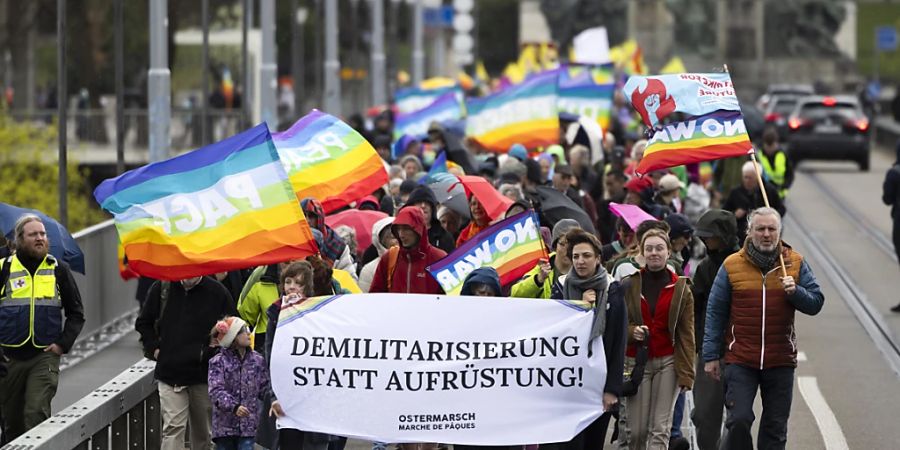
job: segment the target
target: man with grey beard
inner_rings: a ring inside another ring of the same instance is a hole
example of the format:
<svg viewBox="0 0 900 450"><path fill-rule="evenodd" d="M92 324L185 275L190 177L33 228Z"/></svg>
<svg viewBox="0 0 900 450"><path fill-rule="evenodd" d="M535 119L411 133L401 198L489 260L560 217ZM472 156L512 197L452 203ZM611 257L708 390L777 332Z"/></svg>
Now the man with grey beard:
<svg viewBox="0 0 900 450"><path fill-rule="evenodd" d="M702 355L706 374L716 380L720 379L722 358L724 363L725 403L727 408L726 433L722 438L722 449L753 449L751 428L755 418L753 408L757 390L761 390L762 410L758 436L758 449L785 449L787 437L787 427L792 399L794 374L797 364L797 348L794 323L795 310L810 315L817 315L824 303L824 298L810 266L800 254L781 241L782 224L780 215L774 208L762 207L749 214L748 236L742 249L727 258L718 272L709 293ZM725 346L723 354L723 333Z"/></svg>
<svg viewBox="0 0 900 450"><path fill-rule="evenodd" d="M8 442L39 424L50 416L51 401L55 395L59 379L60 356L71 349L84 324L84 313L80 294L68 265L48 254L50 244L44 225L38 215L26 214L18 219L15 226L15 253L0 262L0 325L0 344L9 360L8 375L0 381L0 401L5 421L3 443Z"/></svg>

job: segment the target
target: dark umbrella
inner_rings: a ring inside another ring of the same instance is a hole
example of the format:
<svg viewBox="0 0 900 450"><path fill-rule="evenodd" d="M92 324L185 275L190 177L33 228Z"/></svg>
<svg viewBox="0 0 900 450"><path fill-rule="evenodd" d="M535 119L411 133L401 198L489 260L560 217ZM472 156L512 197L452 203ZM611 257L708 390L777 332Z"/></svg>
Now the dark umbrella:
<svg viewBox="0 0 900 450"><path fill-rule="evenodd" d="M65 228L55 220L37 210L22 208L0 202L0 229L8 240L12 241L14 237L16 220L24 214L34 214L40 217L45 226L50 245L50 253L58 259L66 262L72 270L84 274L85 270L84 255L75 240Z"/></svg>
<svg viewBox="0 0 900 450"><path fill-rule="evenodd" d="M477 174L477 165L472 155L463 145L463 136L457 132L457 130L451 128L444 131L444 138L446 145L446 149L448 160L453 162L459 165L467 175L473 175Z"/></svg>
<svg viewBox="0 0 900 450"><path fill-rule="evenodd" d="M448 173L438 173L433 176L433 182L428 186L435 195L437 202L456 212L466 219L471 217L465 189L456 176Z"/></svg>
<svg viewBox="0 0 900 450"><path fill-rule="evenodd" d="M555 223L564 218L568 218L576 220L584 230L592 234L596 232L594 226L586 212L567 196L553 188L546 186L538 186L536 189L540 203L539 210L542 216L548 223L542 224L551 228Z"/></svg>

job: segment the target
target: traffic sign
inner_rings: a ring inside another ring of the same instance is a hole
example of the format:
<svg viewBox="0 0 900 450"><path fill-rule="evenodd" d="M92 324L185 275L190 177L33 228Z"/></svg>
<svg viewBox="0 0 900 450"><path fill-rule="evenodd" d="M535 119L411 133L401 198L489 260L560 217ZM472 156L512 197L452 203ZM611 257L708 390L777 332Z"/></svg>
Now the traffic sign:
<svg viewBox="0 0 900 450"><path fill-rule="evenodd" d="M431 27L449 27L452 25L454 16L454 7L447 5L439 8L424 8L424 21L426 26Z"/></svg>
<svg viewBox="0 0 900 450"><path fill-rule="evenodd" d="M876 48L880 51L895 51L898 46L898 40L896 27L891 26L880 26L876 28Z"/></svg>

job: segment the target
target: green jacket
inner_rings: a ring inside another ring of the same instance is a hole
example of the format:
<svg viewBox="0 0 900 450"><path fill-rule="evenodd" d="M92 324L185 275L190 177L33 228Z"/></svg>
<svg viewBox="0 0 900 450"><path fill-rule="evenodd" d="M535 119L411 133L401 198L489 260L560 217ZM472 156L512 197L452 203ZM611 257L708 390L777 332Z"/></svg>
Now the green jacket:
<svg viewBox="0 0 900 450"><path fill-rule="evenodd" d="M268 266L261 266L254 270L241 294L238 305L238 311L241 317L259 334L265 333L267 322L266 310L280 297L277 281L277 267L271 271Z"/></svg>
<svg viewBox="0 0 900 450"><path fill-rule="evenodd" d="M551 299L552 284L557 278L556 269L554 263L556 252L550 254L551 271L547 279L542 285L538 285L536 280L537 276L540 272L540 265L537 265L531 270L518 282L512 286L510 296L518 298L532 298Z"/></svg>

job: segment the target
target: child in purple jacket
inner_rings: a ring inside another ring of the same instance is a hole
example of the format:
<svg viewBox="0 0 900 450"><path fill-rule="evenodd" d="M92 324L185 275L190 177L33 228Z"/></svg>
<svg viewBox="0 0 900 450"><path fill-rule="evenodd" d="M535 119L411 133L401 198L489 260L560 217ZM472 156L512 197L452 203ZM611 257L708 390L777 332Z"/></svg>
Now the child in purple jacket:
<svg viewBox="0 0 900 450"><path fill-rule="evenodd" d="M264 357L250 347L250 332L245 322L238 317L228 316L216 324L212 331L212 335L223 349L209 361L208 383L210 400L212 404L212 436L218 450L252 450L259 422L259 400L268 389L269 383L268 371Z"/></svg>

